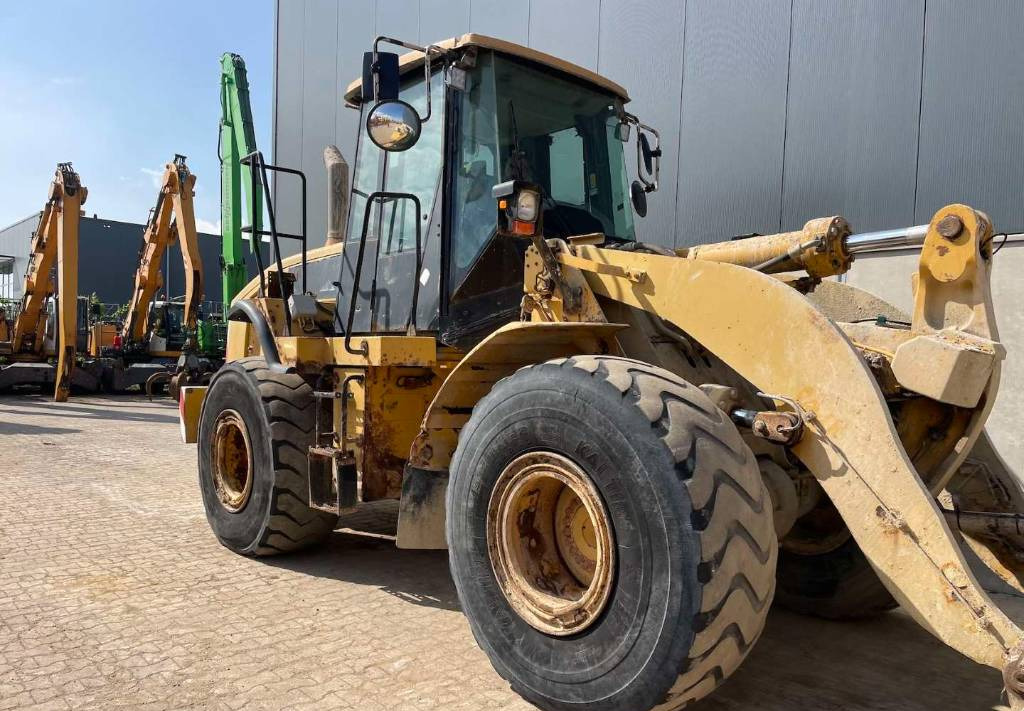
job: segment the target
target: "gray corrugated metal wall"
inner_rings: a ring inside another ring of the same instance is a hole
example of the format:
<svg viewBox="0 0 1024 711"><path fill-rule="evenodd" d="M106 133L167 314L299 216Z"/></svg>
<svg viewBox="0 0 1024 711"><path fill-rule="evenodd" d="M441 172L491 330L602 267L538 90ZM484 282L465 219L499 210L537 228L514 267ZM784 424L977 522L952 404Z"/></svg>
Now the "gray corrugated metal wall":
<svg viewBox="0 0 1024 711"><path fill-rule="evenodd" d="M325 177L320 150L335 142L350 161L354 156L359 114L342 106L343 90L360 72L362 54L379 33L427 43L472 31L525 44L595 70L626 86L633 98L630 109L661 131L664 150L660 191L650 197L650 213L638 226L641 239L679 247L741 234L797 228L812 217L841 213L860 231L922 223L947 201L964 201L987 211L1000 230L1024 230L1024 130L1024 45L1018 35L1024 23L1024 1L999 0L673 0L278 0L274 161L304 170L309 178L309 241L319 245L325 228ZM1004 391L989 423L1003 455L1019 469L1024 469L1024 439L1016 423L1024 389L1024 323L1012 305L1024 296L1024 284L1015 276L1024 266L1024 245L1002 252L993 287L999 296L1001 335L1010 353L1004 372ZM908 265L868 260L850 280L909 306ZM294 188L281 184L279 210L288 227L296 227L299 207Z"/></svg>
<svg viewBox="0 0 1024 711"><path fill-rule="evenodd" d="M952 0L567 0L278 0L274 161L303 169L309 178L310 242L318 244L324 231L325 179L320 150L333 142L352 160L359 116L341 103L344 87L358 75L362 53L379 33L427 42L472 31L501 37L561 56L623 83L634 98L631 109L661 131L665 152L661 190L650 198L650 216L640 223L642 239L680 246L742 233L797 227L811 217L842 212L858 229L926 222L934 210L951 199L969 201L988 211L999 227L1024 228L1024 208L1018 194L1024 178L1024 138L1019 119L1024 111L1024 45L1017 36L1024 23L1024 3L1008 0L963 3ZM297 190L282 182L280 213L289 227L298 224Z"/></svg>
<svg viewBox="0 0 1024 711"><path fill-rule="evenodd" d="M79 294L85 296L95 293L101 302L122 304L130 300L133 288L133 277L138 264L138 255L144 227L138 224L107 220L94 217L83 217L80 224L79 245ZM27 265L32 233L38 227L38 213L0 231L0 254L15 256L14 298L21 298L23 276ZM221 296L220 277L220 236L199 233L200 252L203 262L205 301L219 301ZM165 287L172 297L182 295L184 286L184 274L180 247L176 244L168 248L163 270ZM250 277L255 274L255 268L249 264Z"/></svg>
<svg viewBox="0 0 1024 711"><path fill-rule="evenodd" d="M5 286L11 286L10 290L5 289L4 293L0 293L0 297L16 299L20 299L22 294L22 280L28 265L28 253L32 235L37 225L39 217L38 213L0 229L0 255L10 256L14 257L13 272L9 277L5 277Z"/></svg>

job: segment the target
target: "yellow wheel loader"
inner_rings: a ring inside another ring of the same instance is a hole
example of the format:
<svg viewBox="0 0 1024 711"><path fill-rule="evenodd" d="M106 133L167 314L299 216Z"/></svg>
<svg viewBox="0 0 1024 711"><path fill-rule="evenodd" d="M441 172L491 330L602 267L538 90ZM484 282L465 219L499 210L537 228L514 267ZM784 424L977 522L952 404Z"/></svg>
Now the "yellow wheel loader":
<svg viewBox="0 0 1024 711"><path fill-rule="evenodd" d="M771 602L833 618L868 616L900 605L937 638L976 662L1002 670L1008 706L1023 710L1022 632L987 595L964 560L965 545L1017 590L1022 584L1022 489L988 442L983 427L996 395L1002 357L989 287L994 230L984 213L957 203L940 210L928 225L858 234L839 216L810 220L802 230L673 250L636 241L634 222L658 184L658 134L626 110L627 91L604 77L533 50L477 34L424 47L382 37L364 57L364 75L345 94L366 125L355 156L346 234L341 244L305 253L283 260L272 208L268 225L275 262L237 298L230 313L227 362L207 386L182 393L183 430L198 442L199 479L209 524L225 547L252 557L290 552L327 537L341 513L369 500L399 499L398 547L447 549L459 599L478 643L513 689L541 709L679 709L706 696L734 672L757 641ZM911 314L831 278L853 268L857 254L898 245L921 246ZM631 182L625 155L636 146L637 176ZM383 42L413 50L403 55L381 51ZM251 156L261 174L276 169Z"/></svg>

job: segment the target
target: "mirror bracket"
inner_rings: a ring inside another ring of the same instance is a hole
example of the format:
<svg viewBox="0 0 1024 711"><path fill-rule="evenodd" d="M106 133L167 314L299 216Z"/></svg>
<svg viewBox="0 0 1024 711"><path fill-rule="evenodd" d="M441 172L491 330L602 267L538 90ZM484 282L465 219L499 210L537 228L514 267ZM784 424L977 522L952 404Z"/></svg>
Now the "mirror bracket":
<svg viewBox="0 0 1024 711"><path fill-rule="evenodd" d="M635 125L637 129L637 175L645 193L657 191L660 174L660 161L662 154L660 135L656 129L641 122L638 117L623 110L621 116L622 121L628 125ZM653 137L654 144L652 148L648 136Z"/></svg>

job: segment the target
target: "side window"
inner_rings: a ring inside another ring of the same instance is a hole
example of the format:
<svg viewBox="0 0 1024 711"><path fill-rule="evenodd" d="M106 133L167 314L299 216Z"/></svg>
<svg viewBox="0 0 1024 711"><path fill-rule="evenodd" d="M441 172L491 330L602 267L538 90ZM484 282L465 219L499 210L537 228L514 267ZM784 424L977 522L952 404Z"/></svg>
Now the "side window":
<svg viewBox="0 0 1024 711"><path fill-rule="evenodd" d="M358 143L358 152L353 179L348 226L346 234L346 241L358 242L361 232L362 222L368 196L378 189L383 152L369 140L364 131L360 129ZM361 111L359 127L365 126L366 116L372 105L368 103Z"/></svg>
<svg viewBox="0 0 1024 711"><path fill-rule="evenodd" d="M442 166L443 104L443 78L436 73L431 80L432 117L422 125L420 140L410 149L402 152L390 153L386 156L384 190L414 194L420 201L421 207L420 221L421 239L426 240L428 222ZM415 204L407 198L383 203L380 231L382 255L415 249L416 223ZM400 98L412 105L421 116L426 113L426 86L418 74L416 83L400 92Z"/></svg>
<svg viewBox="0 0 1024 711"><path fill-rule="evenodd" d="M468 89L459 94L461 129L458 135L453 207L452 236L452 249L449 259L453 290L461 283L494 235L496 223L496 205L491 190L501 180L502 168L498 142L498 124L495 109L496 102L493 57L489 51L479 56L476 70L470 74Z"/></svg>
<svg viewBox="0 0 1024 711"><path fill-rule="evenodd" d="M551 134L551 142L549 150L550 170L550 192L552 199L558 202L582 207L585 203L584 162L584 150L583 141L574 126Z"/></svg>

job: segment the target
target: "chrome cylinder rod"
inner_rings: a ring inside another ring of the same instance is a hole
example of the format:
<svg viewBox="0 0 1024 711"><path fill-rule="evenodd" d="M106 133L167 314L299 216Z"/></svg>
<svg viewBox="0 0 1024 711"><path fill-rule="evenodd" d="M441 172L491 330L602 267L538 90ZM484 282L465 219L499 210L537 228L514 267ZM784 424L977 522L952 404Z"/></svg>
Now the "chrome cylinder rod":
<svg viewBox="0 0 1024 711"><path fill-rule="evenodd" d="M845 241L846 249L852 254L882 250L897 247L910 247L922 245L929 230L929 225L925 224L905 228L850 234Z"/></svg>

